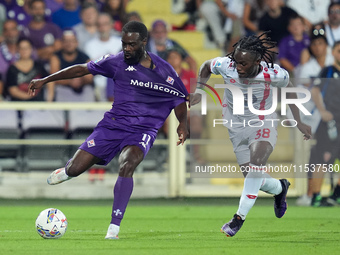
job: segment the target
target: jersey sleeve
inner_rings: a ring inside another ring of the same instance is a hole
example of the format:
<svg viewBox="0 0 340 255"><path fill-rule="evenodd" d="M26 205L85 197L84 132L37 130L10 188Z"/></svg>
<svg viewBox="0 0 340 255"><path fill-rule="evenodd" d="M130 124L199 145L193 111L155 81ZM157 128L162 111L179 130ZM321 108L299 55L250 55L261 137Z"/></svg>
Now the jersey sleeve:
<svg viewBox="0 0 340 255"><path fill-rule="evenodd" d="M109 78L113 78L115 74L117 68L117 64L118 60L116 55L106 54L108 55L103 56L98 59L87 63L87 67L90 73L94 75L102 75Z"/></svg>
<svg viewBox="0 0 340 255"><path fill-rule="evenodd" d="M181 91L186 97L189 93L186 88L183 82L177 73L172 67L173 66L170 66L171 70L170 72L171 72L174 77L175 82L174 83L174 87Z"/></svg>
<svg viewBox="0 0 340 255"><path fill-rule="evenodd" d="M230 58L228 57L218 57L216 58L211 60L210 69L212 73L217 75L225 73L227 69L232 62Z"/></svg>
<svg viewBox="0 0 340 255"><path fill-rule="evenodd" d="M185 97L175 97L173 101L173 107L175 107L180 104L186 101L186 96L189 94L184 84L177 73L170 64L167 64L168 68L168 73L170 74L167 79L170 85L172 83L171 79L173 79L173 83L172 86L176 89L180 91L184 96Z"/></svg>
<svg viewBox="0 0 340 255"><path fill-rule="evenodd" d="M286 87L289 83L289 73L284 69L279 66L280 65L274 64L274 68L271 68L270 73L271 71L271 85L275 87L279 87L281 88Z"/></svg>

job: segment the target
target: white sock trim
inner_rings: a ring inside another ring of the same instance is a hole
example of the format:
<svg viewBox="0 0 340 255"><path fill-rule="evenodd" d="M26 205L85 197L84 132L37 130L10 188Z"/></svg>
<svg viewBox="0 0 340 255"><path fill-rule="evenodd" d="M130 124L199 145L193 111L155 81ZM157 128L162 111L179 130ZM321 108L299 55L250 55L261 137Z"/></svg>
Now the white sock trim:
<svg viewBox="0 0 340 255"><path fill-rule="evenodd" d="M263 181L263 171L255 170L254 172L251 168L250 171L247 175L244 181L244 185L242 193L239 204L239 207L237 213L244 220L246 216L254 205L258 195L258 193ZM258 169L261 167L257 166L256 166L252 169Z"/></svg>
<svg viewBox="0 0 340 255"><path fill-rule="evenodd" d="M238 210L236 213L239 217L240 216L241 219L244 220L246 219L246 215L242 215Z"/></svg>

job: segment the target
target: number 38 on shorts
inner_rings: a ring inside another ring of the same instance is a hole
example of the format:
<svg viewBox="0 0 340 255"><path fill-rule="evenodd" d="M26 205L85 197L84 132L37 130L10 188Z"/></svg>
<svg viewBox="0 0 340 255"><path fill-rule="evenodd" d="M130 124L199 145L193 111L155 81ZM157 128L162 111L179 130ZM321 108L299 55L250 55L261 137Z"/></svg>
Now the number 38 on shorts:
<svg viewBox="0 0 340 255"><path fill-rule="evenodd" d="M265 141L269 142L272 146L274 148L276 144L277 140L277 135L278 135L276 127L266 126L262 127L259 127L257 128L253 131L250 139L250 143L253 141Z"/></svg>
<svg viewBox="0 0 340 255"><path fill-rule="evenodd" d="M257 130L255 140L257 140L262 137L263 138L270 138L271 130L268 128L265 128Z"/></svg>

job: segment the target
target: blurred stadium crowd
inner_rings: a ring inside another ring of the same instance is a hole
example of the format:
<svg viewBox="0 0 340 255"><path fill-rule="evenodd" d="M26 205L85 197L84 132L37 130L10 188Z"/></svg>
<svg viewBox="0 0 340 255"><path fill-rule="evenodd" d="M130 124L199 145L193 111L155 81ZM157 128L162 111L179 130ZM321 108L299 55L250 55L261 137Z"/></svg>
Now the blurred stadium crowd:
<svg viewBox="0 0 340 255"><path fill-rule="evenodd" d="M30 97L25 93L30 79L40 77L77 63L83 63L109 53L114 54L121 50L120 37L122 26L130 20L141 20L143 15L135 11L127 12L129 4L137 4L136 0L0 0L0 73L1 77L0 90L1 99L15 101L113 101L113 82L101 77L79 79L50 85L34 97ZM278 55L275 61L289 71L294 77L308 78L316 75L323 67L334 63L330 48L340 37L340 2L328 0L286 0L169 0L172 14L187 13L186 19L180 24L169 24L164 20L157 19L146 25L151 29L147 49L167 60L170 50L179 52L179 58L191 72L184 69L183 80L195 77L199 63L194 55L189 54L191 42L189 41L183 45L174 40L168 38L168 32L176 30L199 31L205 34L208 47L214 47L221 50L221 55L230 51L233 44L245 35L259 34L263 31L271 30L270 37L277 42ZM160 15L165 10L159 9ZM139 1L142 6L145 1Z"/></svg>
<svg viewBox="0 0 340 255"><path fill-rule="evenodd" d="M150 31L147 50L158 55L171 64L180 76L190 92L190 79L196 77L198 68L204 60L216 57L216 52L222 56L232 50L232 46L243 36L259 35L264 31L271 31L270 36L277 44L275 62L287 69L293 78L301 78L301 84L295 84L311 89L313 85L311 78L315 78L323 68L334 63L332 48L335 42L340 40L340 1L328 0L163 0L151 1L143 0L0 0L0 101L37 101L82 102L114 101L113 81L103 77L84 77L50 84L33 96L27 95L27 88L30 81L35 78L40 78L69 66L95 60L106 54L115 54L121 51L121 31L124 24L131 20L143 21ZM47 122L48 117L42 113L40 117L29 111L12 111L13 117L10 112L1 111L0 129L14 128L9 125L11 117L16 119L12 124L21 130L28 130L33 127L34 119L42 119ZM71 129L70 121L79 116L79 112L70 113L65 117L63 113L55 112L50 125L64 130L67 125ZM87 113L87 119L95 120L90 125L97 122L98 112ZM34 138L33 133L18 134L17 130L15 136L23 138ZM153 14L156 8L157 15L148 15L147 9L153 6ZM203 56L198 55L207 49L216 49L208 52ZM167 126L162 129L163 135L167 136ZM184 13L185 19L175 18ZM195 137L199 137L201 130L197 130ZM130 4L137 7L131 12ZM195 47L198 42L203 48ZM168 19L170 13L175 19ZM203 37L196 36L203 33Z"/></svg>

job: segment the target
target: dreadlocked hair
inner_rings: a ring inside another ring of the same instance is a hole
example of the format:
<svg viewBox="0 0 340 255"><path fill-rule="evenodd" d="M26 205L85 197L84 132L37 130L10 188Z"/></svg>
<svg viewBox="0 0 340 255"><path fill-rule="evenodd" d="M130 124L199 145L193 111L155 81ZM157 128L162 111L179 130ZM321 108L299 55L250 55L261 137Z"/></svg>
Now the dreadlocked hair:
<svg viewBox="0 0 340 255"><path fill-rule="evenodd" d="M276 42L272 41L271 42L271 38L267 36L271 31L265 31L260 35L258 36L254 35L246 37L244 37L238 41L238 42L233 45L234 50L228 54L226 56L231 58L234 62L234 55L236 50L240 50L255 53L258 57L259 55L260 59L265 61L269 68L269 62L271 66L273 69L274 61L274 54L278 53L269 49L271 49L276 47Z"/></svg>

